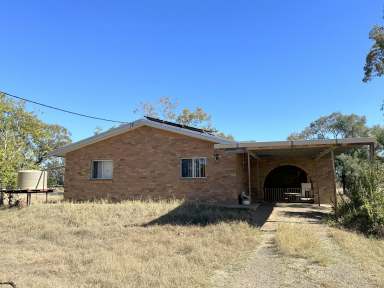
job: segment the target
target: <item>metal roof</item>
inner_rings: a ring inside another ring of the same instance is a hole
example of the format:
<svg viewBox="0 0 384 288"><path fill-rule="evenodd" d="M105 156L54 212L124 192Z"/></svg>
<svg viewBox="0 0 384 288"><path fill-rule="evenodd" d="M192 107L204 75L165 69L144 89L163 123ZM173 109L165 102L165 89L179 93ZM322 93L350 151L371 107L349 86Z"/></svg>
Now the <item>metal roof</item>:
<svg viewBox="0 0 384 288"><path fill-rule="evenodd" d="M228 140L214 135L210 132L205 130L161 120L156 118L146 117L147 118L139 119L130 123L120 125L119 127L110 129L107 131L85 139L70 144L59 148L51 152L48 156L64 156L68 153L92 144L121 134L135 129L144 126L146 126L171 132L207 141L214 143L227 144L234 143L234 141Z"/></svg>
<svg viewBox="0 0 384 288"><path fill-rule="evenodd" d="M301 156L314 157L318 155L323 151L329 149L333 149L336 154L343 153L349 149L364 146L374 146L378 143L375 138L367 137L363 137L359 138L331 139L309 140L277 141L267 142L257 142L253 141L245 142L238 142L227 144L214 144L215 149L233 150L238 153L243 153L249 151L258 157L262 158L269 157L294 157Z"/></svg>

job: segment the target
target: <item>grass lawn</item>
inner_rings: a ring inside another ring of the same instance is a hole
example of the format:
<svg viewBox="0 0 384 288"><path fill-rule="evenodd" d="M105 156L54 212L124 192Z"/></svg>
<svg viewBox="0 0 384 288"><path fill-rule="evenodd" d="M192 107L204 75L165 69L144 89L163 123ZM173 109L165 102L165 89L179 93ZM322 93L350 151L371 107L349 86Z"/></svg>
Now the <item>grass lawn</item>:
<svg viewBox="0 0 384 288"><path fill-rule="evenodd" d="M260 240L260 232L249 224L250 211L186 205L181 202L126 202L117 204L99 203L90 203L74 204L62 202L48 204L38 203L32 199L34 205L22 209L14 208L0 210L0 238L1 246L0 269L0 281L14 281L18 287L203 287L210 286L210 278L217 269L240 260L248 252L256 248Z"/></svg>
<svg viewBox="0 0 384 288"><path fill-rule="evenodd" d="M276 242L279 252L283 255L291 257L297 257L309 260L312 263L318 264L325 267L319 270L328 273L328 277L324 279L320 279L320 285L326 285L323 287L340 287L340 283L334 283L337 275L342 275L343 278L356 279L364 277L370 280L374 287L384 287L384 240L366 236L353 231L349 231L334 227L330 227L324 224L312 225L314 224L291 224L283 223L278 225L276 236ZM311 269L315 269L313 265ZM333 277L332 273L336 274Z"/></svg>
<svg viewBox="0 0 384 288"><path fill-rule="evenodd" d="M329 232L330 236L335 240L345 253L347 253L353 257L361 266L363 271L375 279L379 287L384 287L384 240L382 239L369 238L357 233L353 233L348 231L332 228Z"/></svg>
<svg viewBox="0 0 384 288"><path fill-rule="evenodd" d="M289 256L306 258L317 264L324 265L330 264L332 260L332 253L324 244L323 238L320 231L319 226L314 226L310 224L295 224L283 223L278 225L276 236L276 243L279 250L282 253Z"/></svg>

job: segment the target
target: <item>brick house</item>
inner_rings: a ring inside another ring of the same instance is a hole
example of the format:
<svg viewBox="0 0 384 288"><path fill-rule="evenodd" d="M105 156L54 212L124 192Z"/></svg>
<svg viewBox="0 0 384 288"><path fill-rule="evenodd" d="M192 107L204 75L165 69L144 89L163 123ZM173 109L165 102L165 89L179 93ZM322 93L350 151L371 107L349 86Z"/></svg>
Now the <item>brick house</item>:
<svg viewBox="0 0 384 288"><path fill-rule="evenodd" d="M236 142L218 137L206 131L152 118L146 117L58 149L51 154L65 158L65 199L77 201L103 199L118 201L128 199L165 199L174 198L219 203L237 203L239 194L244 192L250 197L252 202L261 201L300 201L316 203L329 203L333 201L336 189L334 166L334 155L344 152L348 149L365 146L373 153L375 140L371 138L352 138L337 140L282 141L268 142Z"/></svg>

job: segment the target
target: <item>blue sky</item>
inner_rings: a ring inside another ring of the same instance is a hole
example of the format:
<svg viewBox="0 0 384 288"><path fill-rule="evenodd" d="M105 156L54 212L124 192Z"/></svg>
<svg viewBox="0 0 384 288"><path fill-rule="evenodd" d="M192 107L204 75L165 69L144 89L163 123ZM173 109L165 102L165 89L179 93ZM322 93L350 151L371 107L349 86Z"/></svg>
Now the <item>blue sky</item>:
<svg viewBox="0 0 384 288"><path fill-rule="evenodd" d="M384 123L380 106L384 97L384 79L375 79L368 84L362 83L364 59L372 43L368 38L369 31L374 24L383 24L384 1L372 0L329 0L315 1L299 0L281 1L274 0L226 1L222 0L186 1L37 1L1 0L0 5L0 64L0 90L79 112L130 122L138 117L132 112L141 101L155 101L163 95L179 100L181 107L202 107L212 115L214 125L220 130L233 135L239 140L284 140L290 132L298 131L318 117L335 111L367 115L369 125ZM95 127L109 128L111 124L77 117L29 105L29 109L34 110L47 122L60 124L68 128L76 140L92 135Z"/></svg>

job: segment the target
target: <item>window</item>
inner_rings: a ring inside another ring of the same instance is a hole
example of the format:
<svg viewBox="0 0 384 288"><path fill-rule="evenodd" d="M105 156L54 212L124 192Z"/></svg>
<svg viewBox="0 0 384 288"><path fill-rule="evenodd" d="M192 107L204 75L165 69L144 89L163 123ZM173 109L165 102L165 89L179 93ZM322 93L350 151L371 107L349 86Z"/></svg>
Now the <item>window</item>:
<svg viewBox="0 0 384 288"><path fill-rule="evenodd" d="M111 160L95 160L93 161L92 162L92 171L91 178L94 179L112 179L113 171L113 161Z"/></svg>
<svg viewBox="0 0 384 288"><path fill-rule="evenodd" d="M181 176L184 178L205 178L206 176L206 171L207 159L205 158L190 158L186 159L182 159L181 162Z"/></svg>

